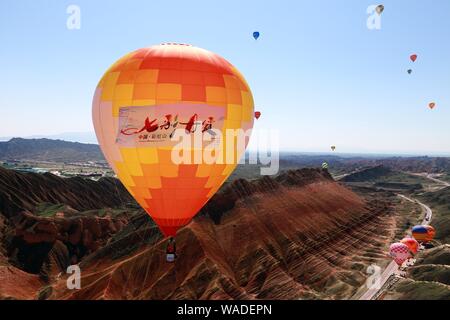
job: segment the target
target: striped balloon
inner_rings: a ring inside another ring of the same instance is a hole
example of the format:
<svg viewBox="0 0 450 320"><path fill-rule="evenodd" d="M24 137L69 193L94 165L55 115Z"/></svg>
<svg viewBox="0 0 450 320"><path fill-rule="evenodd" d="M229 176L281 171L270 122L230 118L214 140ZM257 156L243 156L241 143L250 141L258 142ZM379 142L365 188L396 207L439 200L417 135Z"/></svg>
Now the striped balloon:
<svg viewBox="0 0 450 320"><path fill-rule="evenodd" d="M435 230L432 226L418 225L412 228L412 234L415 240L422 243L427 243L433 240L433 239L435 235Z"/></svg>

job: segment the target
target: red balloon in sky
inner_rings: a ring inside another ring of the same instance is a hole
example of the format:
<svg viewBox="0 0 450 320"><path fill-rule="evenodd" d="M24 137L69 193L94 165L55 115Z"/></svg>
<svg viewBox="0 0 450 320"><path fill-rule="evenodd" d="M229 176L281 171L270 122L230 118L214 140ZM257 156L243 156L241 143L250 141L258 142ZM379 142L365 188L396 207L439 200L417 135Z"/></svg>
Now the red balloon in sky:
<svg viewBox="0 0 450 320"><path fill-rule="evenodd" d="M410 59L414 62L415 62L418 56L415 54L414 54L410 56Z"/></svg>
<svg viewBox="0 0 450 320"><path fill-rule="evenodd" d="M259 119L260 115L261 117L261 112L257 111L255 113L255 118L258 119Z"/></svg>

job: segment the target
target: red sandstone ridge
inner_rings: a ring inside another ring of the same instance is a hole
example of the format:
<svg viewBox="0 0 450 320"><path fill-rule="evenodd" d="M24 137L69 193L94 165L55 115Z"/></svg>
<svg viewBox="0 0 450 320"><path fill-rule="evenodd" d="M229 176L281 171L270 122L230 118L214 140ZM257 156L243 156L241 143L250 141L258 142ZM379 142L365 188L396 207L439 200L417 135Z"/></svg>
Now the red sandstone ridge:
<svg viewBox="0 0 450 320"><path fill-rule="evenodd" d="M274 179L268 177L255 181L238 180L211 200L200 216L180 231L177 237L178 260L173 264L166 263L164 254L165 242L158 233L153 232L151 243L143 244L143 240L126 234L88 257L81 262L82 277L80 290L67 290L65 277L53 283L50 299L267 299L342 298L349 297L366 278L353 259L369 248L377 245L377 239L381 236L379 228L389 210L388 206L379 200L374 205L334 181L325 170L304 169L285 173ZM134 246L139 246L132 254L112 255Z"/></svg>
<svg viewBox="0 0 450 320"><path fill-rule="evenodd" d="M133 201L129 194L118 180L113 178L102 178L98 181L93 181L79 177L67 178L61 178L50 173L41 174L33 173L24 173L5 169L0 166L0 213L6 217L13 217L22 211L29 211L33 212L37 205L44 202L56 204L61 203L79 211L119 206L124 202Z"/></svg>

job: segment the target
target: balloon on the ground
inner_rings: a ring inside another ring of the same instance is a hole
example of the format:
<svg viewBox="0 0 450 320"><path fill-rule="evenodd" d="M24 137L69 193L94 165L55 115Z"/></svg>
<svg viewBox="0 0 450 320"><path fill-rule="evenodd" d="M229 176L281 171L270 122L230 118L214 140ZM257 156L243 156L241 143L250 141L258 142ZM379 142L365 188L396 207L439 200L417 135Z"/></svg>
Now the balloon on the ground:
<svg viewBox="0 0 450 320"><path fill-rule="evenodd" d="M408 259L411 257L409 248L406 244L400 242L391 244L389 252L390 255L396 263L400 266Z"/></svg>
<svg viewBox="0 0 450 320"><path fill-rule="evenodd" d="M206 50L188 45L169 43L140 49L126 55L113 64L105 73L97 86L93 101L93 121L98 140L105 157L127 190L146 211L166 236L173 236L179 228L189 223L192 218L215 193L234 170L245 150L236 143L225 143L216 132L225 133L227 129L251 129L254 121L254 109L252 93L243 76L235 67L219 55ZM189 142L199 135L201 139L201 148L193 142L181 150L182 133ZM225 158L233 151L233 160L220 160L219 156ZM203 159L208 147L212 150L209 154L210 158Z"/></svg>
<svg viewBox="0 0 450 320"><path fill-rule="evenodd" d="M253 32L253 38L256 40L259 38L260 34L258 31L254 31L256 32Z"/></svg>
<svg viewBox="0 0 450 320"><path fill-rule="evenodd" d="M414 255L418 252L419 248L419 243L413 238L408 237L403 239L400 242L408 246L409 249L412 254Z"/></svg>
<svg viewBox="0 0 450 320"><path fill-rule="evenodd" d="M258 119L260 118L261 114L261 112L257 111L255 113L255 118Z"/></svg>
<svg viewBox="0 0 450 320"><path fill-rule="evenodd" d="M431 226L419 225L412 227L412 235L416 241L417 240L420 243L427 243L433 240L433 239L435 235L435 229Z"/></svg>
<svg viewBox="0 0 450 320"><path fill-rule="evenodd" d="M414 62L416 61L418 57L417 54L414 54L410 56L411 61Z"/></svg>
<svg viewBox="0 0 450 320"><path fill-rule="evenodd" d="M384 5L378 5L376 8L376 11L380 16L381 14L384 10Z"/></svg>

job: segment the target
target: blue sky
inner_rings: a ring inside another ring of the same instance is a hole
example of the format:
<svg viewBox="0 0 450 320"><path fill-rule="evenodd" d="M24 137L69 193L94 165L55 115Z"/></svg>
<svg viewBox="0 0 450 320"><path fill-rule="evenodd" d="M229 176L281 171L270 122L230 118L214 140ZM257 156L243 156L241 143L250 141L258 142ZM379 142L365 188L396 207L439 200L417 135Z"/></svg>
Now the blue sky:
<svg viewBox="0 0 450 320"><path fill-rule="evenodd" d="M421 1L385 0L380 30L368 30L366 7L377 2L364 0L268 1L180 1L111 1L45 1L1 0L0 5L0 91L0 136L20 136L93 131L91 116L91 100L96 85L105 70L116 60L131 50L164 42L180 42L192 44L219 53L241 70L252 88L257 108L262 114L255 127L279 130L281 150L328 152L330 145L336 145L340 152L450 154L450 2L446 0ZM81 30L68 30L66 7L72 3L81 8ZM426 107L431 100L437 103L436 109L431 111ZM409 57L413 53L420 55L416 63L410 62ZM261 31L257 42L251 37L254 30ZM409 68L413 69L413 75L406 74Z"/></svg>

